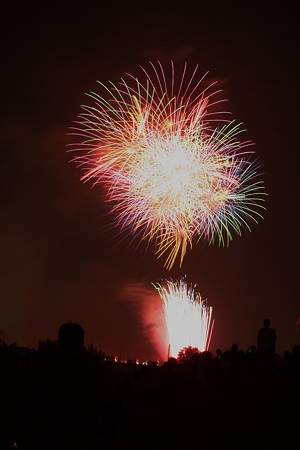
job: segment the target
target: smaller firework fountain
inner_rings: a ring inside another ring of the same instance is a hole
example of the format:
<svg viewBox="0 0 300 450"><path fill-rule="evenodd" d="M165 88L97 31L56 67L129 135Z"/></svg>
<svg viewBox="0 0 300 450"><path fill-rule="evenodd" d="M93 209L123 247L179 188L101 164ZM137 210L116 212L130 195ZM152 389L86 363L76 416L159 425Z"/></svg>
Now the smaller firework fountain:
<svg viewBox="0 0 300 450"><path fill-rule="evenodd" d="M190 285L190 287L183 278L178 281L168 280L162 285L159 283L153 284L158 291L160 296L163 301L163 310L166 327L169 343L168 357L177 357L180 350L189 347L197 348L200 352L208 350L212 333L214 322L212 319L212 307L207 307L207 300L202 300L200 294L194 290L195 286Z"/></svg>

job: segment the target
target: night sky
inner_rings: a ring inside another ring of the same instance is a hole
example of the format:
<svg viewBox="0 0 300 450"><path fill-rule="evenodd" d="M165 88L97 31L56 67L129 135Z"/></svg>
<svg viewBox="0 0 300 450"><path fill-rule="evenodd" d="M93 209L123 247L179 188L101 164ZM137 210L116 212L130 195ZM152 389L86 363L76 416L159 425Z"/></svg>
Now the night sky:
<svg viewBox="0 0 300 450"><path fill-rule="evenodd" d="M171 8L163 3L141 3L139 7L130 7L130 2L120 5L109 2L65 3L40 7L14 5L2 12L1 160L1 269L0 326L6 342L36 348L41 340L56 339L58 327L65 321L79 322L85 328L85 342L112 355L130 358L165 359L166 353L161 344L164 332L159 315L160 301L151 283L167 277L177 278L185 274L212 307L215 323L210 349L214 353L217 348L227 349L236 342L243 351L256 342L257 332L266 316L277 333L277 353L288 350L299 315L299 187L299 17L292 2L251 2L227 2L221 6L214 2L198 1L196 10L189 4ZM163 268L163 261L156 259L153 246L139 245L114 227L101 188L79 182L80 173L66 152L68 130L87 98L85 93L96 88L96 81L118 81L126 71L132 73L149 61L199 64L201 73L209 71L208 77L219 82L234 118L246 127L245 136L255 142L255 151L263 164L263 176L267 194L265 218L252 227L252 231L234 239L227 249L199 244L186 254L181 270L176 263L170 272Z"/></svg>

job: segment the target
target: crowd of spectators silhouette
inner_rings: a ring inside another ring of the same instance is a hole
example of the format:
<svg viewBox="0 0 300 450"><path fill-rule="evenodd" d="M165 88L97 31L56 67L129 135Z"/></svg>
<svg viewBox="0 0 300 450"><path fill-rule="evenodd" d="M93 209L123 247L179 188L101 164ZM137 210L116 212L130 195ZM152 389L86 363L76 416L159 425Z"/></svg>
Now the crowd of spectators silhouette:
<svg viewBox="0 0 300 450"><path fill-rule="evenodd" d="M265 319L263 328L258 331L257 346L252 345L245 351L240 350L238 344L233 343L229 350L183 352L180 359L171 358L162 365L150 365L124 364L105 361L105 354L92 348L87 349L84 344L84 329L77 323L64 323L59 329L57 342L42 343L37 351L11 345L0 344L2 431L0 437L0 448L4 450L15 448L22 450L116 450L139 448L156 450L175 449L185 450L197 448L260 449L289 448L290 443L298 436L297 415L300 402L300 346L296 346L282 357L275 353L276 333L270 327L270 319Z"/></svg>

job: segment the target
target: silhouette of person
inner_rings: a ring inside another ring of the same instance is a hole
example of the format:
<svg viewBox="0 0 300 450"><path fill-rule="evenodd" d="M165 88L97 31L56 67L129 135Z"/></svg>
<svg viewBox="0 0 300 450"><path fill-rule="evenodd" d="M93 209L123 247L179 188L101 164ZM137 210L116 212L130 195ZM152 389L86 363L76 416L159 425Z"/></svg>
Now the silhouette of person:
<svg viewBox="0 0 300 450"><path fill-rule="evenodd" d="M263 328L259 329L257 337L257 350L260 363L270 364L274 361L276 341L277 339L276 333L274 329L270 327L271 324L270 319L267 318L263 320Z"/></svg>
<svg viewBox="0 0 300 450"><path fill-rule="evenodd" d="M101 402L99 398L101 377L97 367L88 357L88 353L84 347L84 330L80 324L67 322L61 325L58 331L58 354L55 358L43 365L35 394L35 406L37 413L35 420L37 426L34 440L30 435L30 449L42 448L46 450L84 450L98 448L102 448L97 441L100 433L101 440Z"/></svg>

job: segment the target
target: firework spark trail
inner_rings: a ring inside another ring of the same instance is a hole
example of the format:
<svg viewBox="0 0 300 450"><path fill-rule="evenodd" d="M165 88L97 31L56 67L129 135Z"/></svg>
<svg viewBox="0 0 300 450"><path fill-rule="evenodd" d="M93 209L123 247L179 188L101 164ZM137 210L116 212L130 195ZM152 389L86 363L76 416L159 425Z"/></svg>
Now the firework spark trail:
<svg viewBox="0 0 300 450"><path fill-rule="evenodd" d="M212 307L208 307L206 301L201 299L200 294L194 290L193 286L188 286L183 278L179 281L167 280L164 286L159 283L153 284L158 291L160 296L163 301L163 308L164 316L170 347L170 356L176 357L181 350L186 347L195 347L202 351L208 350L214 323L212 319Z"/></svg>
<svg viewBox="0 0 300 450"><path fill-rule="evenodd" d="M186 63L180 78L175 77L175 67L171 62L171 77L167 77L160 63L154 64L149 62L153 75L141 66L144 82L129 74L117 84L110 82L108 87L99 82L104 92L103 96L93 92L89 94L93 102L93 106L82 106L82 110L70 133L80 139L80 143L69 144L75 155L73 159L84 172L81 180L85 182L92 180L94 184L101 183L106 187L107 198L120 229L154 242L158 259L164 255L166 268L170 270L178 256L181 264L188 248L192 248L193 242L203 239L210 244L228 245L235 234L241 235L242 229L250 230L250 223L257 222L262 216L259 211L264 208L264 184L259 179L259 165L248 148L253 144L249 141L240 141L237 136L243 131L239 124L225 119L225 112L214 112L215 105L226 100L214 100L220 90L213 90L214 82L204 89L203 85L206 74L197 81L198 65L188 79ZM224 125L211 127L215 121Z"/></svg>

